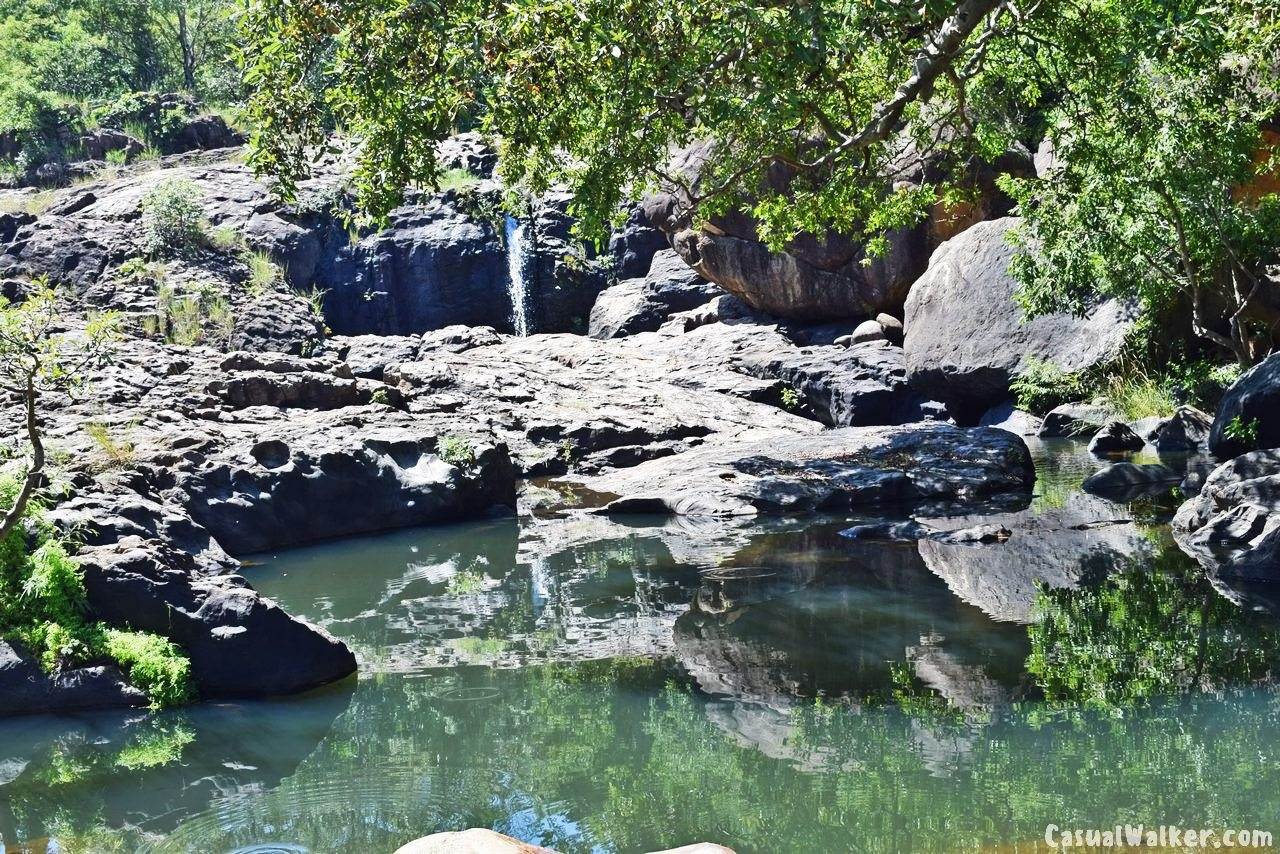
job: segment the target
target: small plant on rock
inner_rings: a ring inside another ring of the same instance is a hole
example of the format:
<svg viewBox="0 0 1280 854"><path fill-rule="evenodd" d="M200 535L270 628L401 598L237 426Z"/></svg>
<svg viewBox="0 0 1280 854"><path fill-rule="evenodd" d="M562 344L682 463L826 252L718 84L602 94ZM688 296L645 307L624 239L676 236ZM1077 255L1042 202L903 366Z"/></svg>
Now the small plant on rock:
<svg viewBox="0 0 1280 854"><path fill-rule="evenodd" d="M470 442L464 437L453 435L447 435L439 439L437 447L437 454L442 461L457 466L472 464L475 460L475 452Z"/></svg>
<svg viewBox="0 0 1280 854"><path fill-rule="evenodd" d="M800 406L800 393L794 388L789 386L782 389L780 395L782 406L789 411L794 411Z"/></svg>
<svg viewBox="0 0 1280 854"><path fill-rule="evenodd" d="M142 241L145 252L154 257L171 257L189 254L205 241L205 220L201 201L203 193L197 185L187 179L171 178L160 182L145 195L142 201Z"/></svg>
<svg viewBox="0 0 1280 854"><path fill-rule="evenodd" d="M88 422L83 428L85 432L99 449L105 459L105 467L109 469L124 469L132 466L136 458L136 449L134 443L125 437L117 438L106 424L98 422Z"/></svg>
<svg viewBox="0 0 1280 854"><path fill-rule="evenodd" d="M1232 441L1248 447L1256 446L1258 441L1259 423L1257 418L1245 420L1238 414L1227 423L1224 429L1225 436Z"/></svg>
<svg viewBox="0 0 1280 854"><path fill-rule="evenodd" d="M283 279L283 270L264 252L257 251L246 254L246 261L249 272L245 288L252 294L257 296L276 289Z"/></svg>

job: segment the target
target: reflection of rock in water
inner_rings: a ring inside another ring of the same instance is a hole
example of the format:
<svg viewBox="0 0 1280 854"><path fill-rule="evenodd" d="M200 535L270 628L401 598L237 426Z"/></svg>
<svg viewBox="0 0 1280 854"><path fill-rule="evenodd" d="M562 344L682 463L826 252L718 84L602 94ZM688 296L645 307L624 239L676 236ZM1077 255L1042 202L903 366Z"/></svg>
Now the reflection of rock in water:
<svg viewBox="0 0 1280 854"><path fill-rule="evenodd" d="M147 834L168 832L183 818L217 800L270 789L293 774L327 734L351 701L354 679L302 698L199 705L179 713L99 713L72 717L19 719L0 721L0 768L9 769L0 779L0 841L7 845L63 832L69 816L74 833L101 828L135 834L137 816L149 816L144 828Z"/></svg>
<svg viewBox="0 0 1280 854"><path fill-rule="evenodd" d="M786 535L769 535L769 550L761 542L740 552L740 560L771 560L705 574L692 608L675 622L676 658L711 699L706 712L710 720L740 743L806 768L828 767L830 758L796 743L794 711L819 698L850 708L859 708L869 699L888 701L894 686L891 668L894 663L913 663L925 684L965 711L1002 703L1014 695L1026 653L1025 633L1015 627L999 627L953 596L941 582L927 572L913 544L847 542L838 537L839 524ZM841 551L815 547L819 542L840 546Z"/></svg>
<svg viewBox="0 0 1280 854"><path fill-rule="evenodd" d="M1088 578L1099 578L1121 567L1126 559L1151 547L1124 507L1083 494L1070 494L1060 507L983 516L963 516L921 520L930 525L948 530L981 524L1000 524L1013 531L1010 540L1001 544L978 546L949 544L926 540L919 543L919 550L926 566L958 596L997 620L1024 623L1029 622L1038 582L1053 588L1072 588Z"/></svg>

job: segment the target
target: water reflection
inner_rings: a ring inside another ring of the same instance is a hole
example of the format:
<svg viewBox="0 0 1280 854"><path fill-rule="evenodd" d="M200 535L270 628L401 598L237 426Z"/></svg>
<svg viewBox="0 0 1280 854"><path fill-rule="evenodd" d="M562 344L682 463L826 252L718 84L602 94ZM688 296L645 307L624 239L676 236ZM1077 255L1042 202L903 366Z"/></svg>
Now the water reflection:
<svg viewBox="0 0 1280 854"><path fill-rule="evenodd" d="M748 523L590 517L490 522L409 532L268 556L249 573L264 592L351 642L362 662L359 685L289 702L200 707L167 716L126 715L9 721L0 726L0 835L9 847L55 838L63 851L387 851L426 832L480 825L568 852L646 851L710 837L749 851L929 850L1033 846L1047 824L1101 826L1130 821L1280 828L1280 704L1271 675L1280 663L1280 635L1272 618L1235 607L1171 544L1160 525L1169 504L1161 495L1125 506L1083 496L1071 485L1099 463L1059 454L1030 506L1002 509L998 518L1015 533L1006 544L979 546L852 541L839 535L851 517ZM928 524L961 528L977 518L938 511Z"/></svg>

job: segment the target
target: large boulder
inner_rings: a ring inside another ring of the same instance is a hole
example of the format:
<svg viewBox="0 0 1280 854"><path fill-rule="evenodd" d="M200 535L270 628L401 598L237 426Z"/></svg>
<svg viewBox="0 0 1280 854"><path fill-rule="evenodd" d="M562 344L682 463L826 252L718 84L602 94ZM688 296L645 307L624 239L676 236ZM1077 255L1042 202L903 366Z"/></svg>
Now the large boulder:
<svg viewBox="0 0 1280 854"><path fill-rule="evenodd" d="M45 673L34 658L20 648L0 639L0 715L40 713L60 713L102 708L144 706L148 703L146 695L131 686L116 667L99 665L57 670L52 673Z"/></svg>
<svg viewBox="0 0 1280 854"><path fill-rule="evenodd" d="M1273 562L1277 552L1275 531L1280 530L1280 450L1270 449L1249 452L1220 465L1204 481L1199 493L1180 506L1173 520L1173 530L1179 545L1216 575L1249 581L1280 582L1280 568Z"/></svg>
<svg viewBox="0 0 1280 854"><path fill-rule="evenodd" d="M257 594L242 577L231 575L204 576L190 556L161 543L128 536L110 545L88 548L80 555L90 615L108 623L161 634L178 644L191 661L191 676L202 698L293 694L341 679L356 671L356 661L349 648L320 628L286 613L274 602Z"/></svg>
<svg viewBox="0 0 1280 854"><path fill-rule="evenodd" d="M934 501L972 500L998 495L1029 494L1036 478L1029 451L1022 439L1006 431L988 428L961 429L941 423L890 427L840 428L811 436L767 440L714 442L674 455L587 479L586 486L595 493L617 496L600 510L604 513L666 513L690 516L747 516L884 506L902 507Z"/></svg>
<svg viewBox="0 0 1280 854"><path fill-rule="evenodd" d="M974 162L953 168L920 155L911 144L904 144L893 165L894 179L885 181L921 184L944 180L959 181L974 191L974 202L952 207L939 204L921 224L889 232L886 252L870 257L865 243L830 230L823 233L800 233L775 253L761 241L757 220L740 208L710 218L698 228L692 228L684 190L673 189L645 200L644 207L651 222L671 236L672 244L691 267L755 309L783 318L806 321L875 316L882 311L897 312L914 280L925 270L930 252L938 243L983 219L1008 213L1012 202L997 189L994 177L1001 171L1031 175L1030 154L1012 152L995 166ZM670 174L682 174L689 186L694 186L707 160L714 156L714 143L701 142L675 153L669 166ZM764 184L771 191L786 193L796 175L793 167L775 160L765 173Z"/></svg>
<svg viewBox="0 0 1280 854"><path fill-rule="evenodd" d="M1242 375L1225 393L1216 412L1209 437L1209 449L1220 458L1232 457L1255 449L1280 448L1280 353L1275 353Z"/></svg>
<svg viewBox="0 0 1280 854"><path fill-rule="evenodd" d="M1205 449L1212 428L1212 418L1194 407L1185 405L1178 407L1171 417L1161 420L1152 433L1151 442L1160 453L1194 453Z"/></svg>
<svg viewBox="0 0 1280 854"><path fill-rule="evenodd" d="M588 332L593 338L611 338L656 330L673 314L702 306L723 292L717 287L709 283L689 267L674 250L666 249L656 253L645 277L622 281L600 293L590 314Z"/></svg>
<svg viewBox="0 0 1280 854"><path fill-rule="evenodd" d="M1007 270L1016 250L1005 238L1020 220L1009 217L980 223L942 244L932 255L927 269L912 286L906 301L904 318L907 367L910 382L927 396L943 401L975 420L986 409L1009 397L1010 382L1036 361L1051 362L1064 372L1081 371L1114 358L1133 324L1128 310L1118 302L1106 301L1079 318L1062 312L1028 319L1014 298L1019 286Z"/></svg>
<svg viewBox="0 0 1280 854"><path fill-rule="evenodd" d="M1095 433L1115 421L1116 415L1109 407L1100 404L1068 403L1056 407L1044 416L1038 434L1040 438L1071 438L1082 439Z"/></svg>
<svg viewBox="0 0 1280 854"><path fill-rule="evenodd" d="M1082 488L1085 492L1119 502L1131 500L1149 494L1170 489L1182 479L1181 475L1165 466L1158 464L1140 464L1129 462L1119 462L1107 466L1091 475L1083 481Z"/></svg>

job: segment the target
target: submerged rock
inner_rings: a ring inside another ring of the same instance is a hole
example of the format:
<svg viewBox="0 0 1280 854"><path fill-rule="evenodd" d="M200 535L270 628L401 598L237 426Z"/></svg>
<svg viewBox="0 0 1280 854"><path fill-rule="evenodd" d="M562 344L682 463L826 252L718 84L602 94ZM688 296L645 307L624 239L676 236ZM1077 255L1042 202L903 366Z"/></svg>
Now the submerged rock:
<svg viewBox="0 0 1280 854"><path fill-rule="evenodd" d="M1085 479L1081 487L1086 492L1116 501L1128 501L1154 492L1166 490L1180 482L1182 476L1165 466L1158 464L1137 464L1129 462L1119 462L1107 466Z"/></svg>
<svg viewBox="0 0 1280 854"><path fill-rule="evenodd" d="M764 441L715 442L669 457L588 479L585 485L594 492L617 497L602 508L605 513L655 512L682 515L732 516L828 510L862 506L909 505L927 501L968 500L1003 494L1029 494L1036 476L1025 442L1005 431L986 428L959 429L947 424L869 428L844 428L804 437L785 437Z"/></svg>

